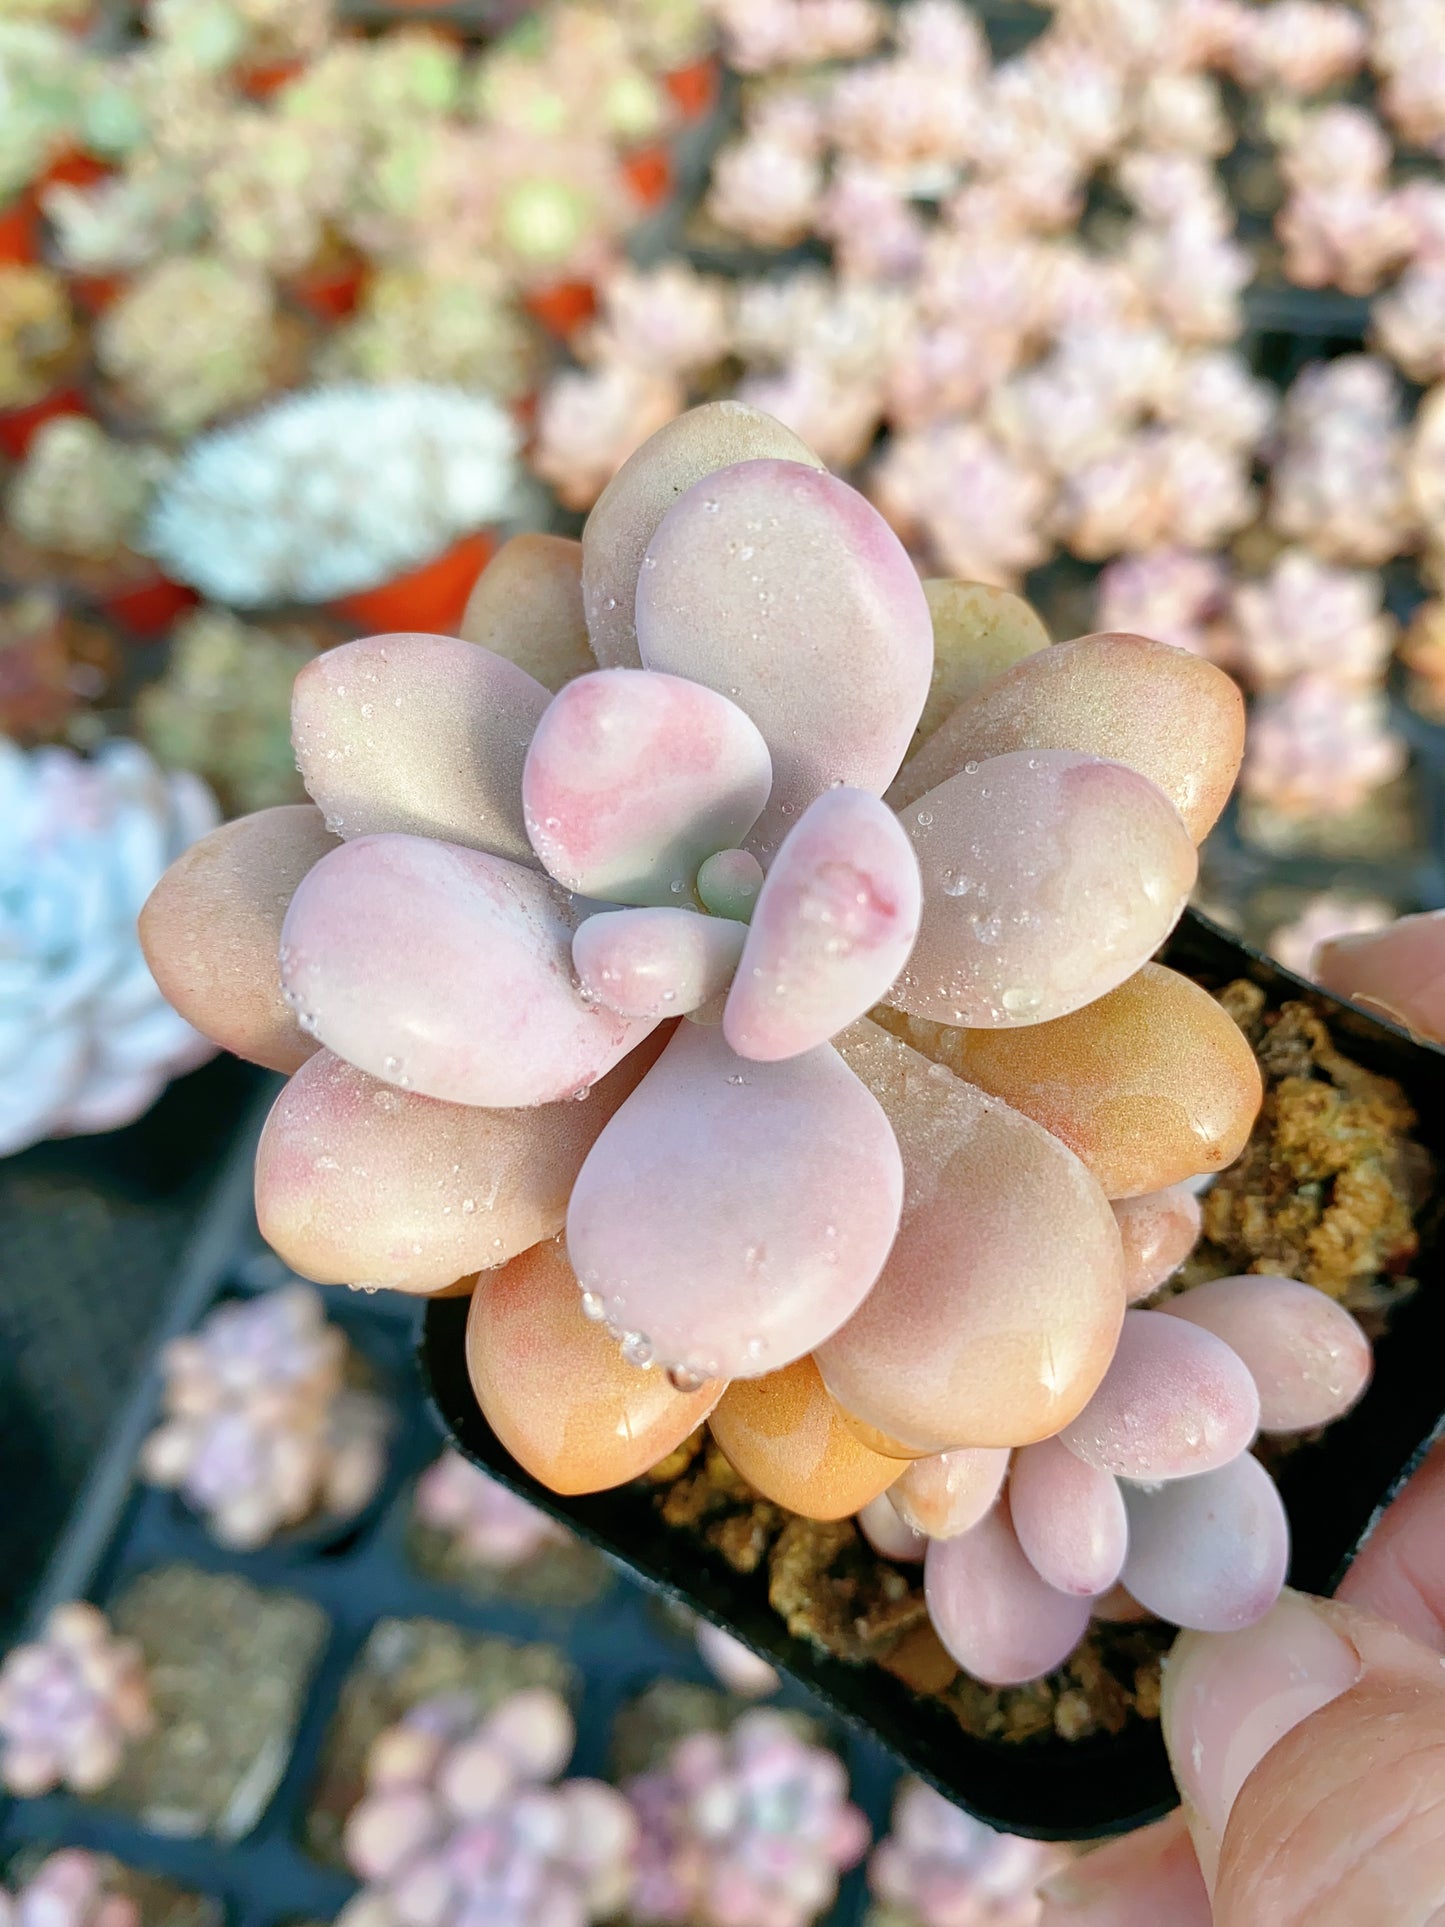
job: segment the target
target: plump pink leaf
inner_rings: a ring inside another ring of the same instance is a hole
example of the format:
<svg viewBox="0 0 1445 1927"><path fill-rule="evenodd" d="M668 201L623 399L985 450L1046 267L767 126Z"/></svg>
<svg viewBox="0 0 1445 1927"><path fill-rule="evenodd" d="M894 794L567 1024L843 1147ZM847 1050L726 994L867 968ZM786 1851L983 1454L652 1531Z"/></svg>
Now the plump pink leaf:
<svg viewBox="0 0 1445 1927"><path fill-rule="evenodd" d="M348 839L387 831L423 835L532 865L534 861L523 823L520 786L527 747L549 700L547 689L515 664L481 646L443 635L389 634L360 639L318 655L297 677L292 700L292 737L303 779L334 833Z"/></svg>
<svg viewBox="0 0 1445 1927"><path fill-rule="evenodd" d="M925 1587L930 1618L942 1644L966 1671L984 1682L999 1686L1022 1683L1048 1673L1068 1656L1085 1632L1089 1618L1088 1600L1059 1593L1042 1579L1025 1556L1016 1537L1005 1505L993 1509L966 1535L930 1543L925 1562Z"/></svg>
<svg viewBox="0 0 1445 1927"><path fill-rule="evenodd" d="M647 1077L598 1139L574 1187L566 1229L573 1267L596 1308L619 1331L641 1335L631 1349L708 1378L759 1377L801 1356L846 1320L874 1284L896 1231L903 1184L897 1144L878 1103L827 1045L779 1065L758 1065L736 1057L717 1030L684 1023Z"/></svg>
<svg viewBox="0 0 1445 1927"><path fill-rule="evenodd" d="M573 959L584 995L627 1017L659 1020L697 1012L728 989L742 952L747 930L742 923L678 908L652 907L601 912L582 922L573 940Z"/></svg>
<svg viewBox="0 0 1445 1927"><path fill-rule="evenodd" d="M786 837L762 886L724 1016L724 1035L738 1054L759 1061L776 1061L807 1050L837 1034L877 1003L904 965L917 934L921 905L921 887L916 857L896 818L878 798L860 789L837 788L814 800Z"/></svg>
<svg viewBox="0 0 1445 1927"><path fill-rule="evenodd" d="M698 868L709 855L741 842L766 802L772 778L767 745L744 711L713 691L685 678L614 668L585 675L566 685L546 709L530 745L522 780L527 832L544 867L568 888L591 898L634 904L692 903Z"/></svg>
<svg viewBox="0 0 1445 1927"><path fill-rule="evenodd" d="M885 1492L867 1503L855 1516L857 1525L870 1545L883 1557L904 1562L921 1561L925 1556L927 1544L926 1537L909 1526L890 1502L889 1494Z"/></svg>
<svg viewBox="0 0 1445 1927"><path fill-rule="evenodd" d="M1372 1374L1372 1351L1368 1337L1346 1309L1312 1286L1281 1276L1250 1274L1209 1281L1169 1301L1161 1310L1215 1335L1236 1353L1252 1375L1260 1396L1260 1427L1269 1433L1312 1429L1340 1417L1362 1394Z"/></svg>
<svg viewBox="0 0 1445 1927"><path fill-rule="evenodd" d="M1198 858L1178 811L1149 780L1123 765L1065 751L1017 752L968 767L910 805L900 816L919 858L925 894L922 927L913 954L887 1001L914 1016L988 1030L1043 1022L1067 1015L1113 990L1148 960L1180 916L1195 878Z"/></svg>
<svg viewBox="0 0 1445 1927"><path fill-rule="evenodd" d="M1259 1397L1247 1368L1230 1347L1211 1333L1158 1312L1133 1310L1126 1313L1113 1363L1092 1400L1060 1434L1063 1444L1085 1463L1115 1475L1149 1483L1182 1478L1216 1469L1246 1450L1259 1427Z"/></svg>
<svg viewBox="0 0 1445 1927"><path fill-rule="evenodd" d="M648 545L637 587L637 632L644 664L698 680L732 697L752 716L769 744L774 766L773 793L750 843L766 864L807 804L837 783L881 794L897 769L924 706L932 670L932 626L925 595L908 556L886 522L861 495L836 478L793 461L757 459L703 477L670 508Z"/></svg>
<svg viewBox="0 0 1445 1927"><path fill-rule="evenodd" d="M1177 1271L1198 1240L1201 1226L1201 1206L1187 1179L1163 1190L1115 1200L1113 1206L1125 1254L1126 1290L1131 1303L1148 1296Z"/></svg>
<svg viewBox="0 0 1445 1927"><path fill-rule="evenodd" d="M1011 1453L1003 1448L962 1448L913 1461L886 1495L907 1525L931 1538L953 1538L972 1529L995 1503L1010 1463Z"/></svg>
<svg viewBox="0 0 1445 1927"><path fill-rule="evenodd" d="M348 1062L391 1084L454 1103L511 1108L556 1101L587 1090L652 1028L585 1002L574 983L570 951L577 916L562 890L541 875L485 853L412 836L382 835L344 844L310 870L295 894L282 931L281 982L302 1026Z"/></svg>
<svg viewBox="0 0 1445 1927"><path fill-rule="evenodd" d="M1150 1489L1125 1484L1123 1491L1129 1526L1129 1548L1121 1578L1126 1589L1141 1605L1174 1624L1206 1632L1232 1632L1261 1619L1277 1599L1288 1566L1289 1532L1285 1511L1274 1481L1257 1459L1247 1452L1220 1469Z"/></svg>
<svg viewBox="0 0 1445 1927"><path fill-rule="evenodd" d="M1082 1462L1056 1440L1045 1440L1022 1449L1015 1457L1009 1484L1009 1506L1019 1544L1039 1575L1059 1591L1088 1598L1106 1591L1119 1577L1127 1548L1127 1524L1123 1500L1116 1479Z"/></svg>
<svg viewBox="0 0 1445 1927"><path fill-rule="evenodd" d="M597 1085L589 1100L502 1110L445 1103L385 1084L326 1051L318 1051L292 1078L275 1102L257 1148L256 1209L265 1239L295 1271L320 1283L369 1284L429 1294L470 1274L497 1266L563 1228L570 1188L593 1141L656 1056L656 1039L650 1038Z"/></svg>
<svg viewBox="0 0 1445 1927"><path fill-rule="evenodd" d="M928 1454L963 1446L1011 1446L1049 1436L1074 1417L1095 1392L1112 1356L1123 1311L1122 1258L1116 1223L1097 1182L1074 1155L1043 1128L935 1064L866 1019L841 1036L837 1047L884 1107L901 1147L905 1174L904 1212L898 1236L877 1286L847 1325L818 1349L817 1362L830 1391L844 1409L906 1448Z"/></svg>

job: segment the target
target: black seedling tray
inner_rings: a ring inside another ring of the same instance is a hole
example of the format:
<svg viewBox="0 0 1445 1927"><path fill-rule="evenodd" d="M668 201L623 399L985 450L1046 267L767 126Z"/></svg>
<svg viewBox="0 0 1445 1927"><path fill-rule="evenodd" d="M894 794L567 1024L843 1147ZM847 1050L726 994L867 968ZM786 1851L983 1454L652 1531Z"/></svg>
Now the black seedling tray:
<svg viewBox="0 0 1445 1927"><path fill-rule="evenodd" d="M328 1314L368 1362L396 1411L387 1476L379 1495L352 1526L243 1554L218 1548L176 1495L135 1482L136 1451L156 1421L161 1378L155 1355L169 1337L192 1329L218 1299L263 1291L291 1276L260 1243L251 1203L251 1170L259 1113L247 1122L202 1214L145 1377L126 1407L30 1607L31 1634L54 1604L83 1597L106 1609L140 1574L175 1563L239 1576L261 1590L298 1595L322 1609L327 1628L285 1774L255 1827L237 1843L163 1836L117 1808L60 1793L29 1801L0 1796L0 1869L24 1850L83 1846L222 1902L228 1927L272 1927L333 1918L356 1884L306 1850L305 1823L340 1692L378 1620L424 1618L523 1644L557 1647L580 1680L578 1749L568 1772L606 1777L614 1719L620 1707L660 1677L715 1685L686 1634L666 1621L646 1592L610 1572L604 1594L575 1607L534 1605L503 1596L482 1599L418 1571L405 1548L415 1479L444 1441L422 1392L416 1361L422 1307L399 1294L325 1290ZM896 1770L881 1749L854 1735L835 1735L842 1743L854 1794L879 1838L886 1832ZM858 1927L867 1902L861 1868L847 1878L828 1927ZM815 1714L820 1710L791 1682L775 1703Z"/></svg>
<svg viewBox="0 0 1445 1927"><path fill-rule="evenodd" d="M898 1761L994 1827L1043 1839L1080 1839L1128 1830L1167 1812L1177 1802L1157 1724L1135 1720L1120 1734L1067 1743L1051 1736L1010 1746L971 1738L940 1705L922 1700L878 1667L846 1664L789 1635L767 1601L767 1572L742 1577L693 1535L663 1526L644 1487L578 1498L558 1498L517 1466L484 1420L469 1384L464 1355L465 1300L435 1301L426 1310L423 1361L436 1405L452 1436L468 1457L631 1569L647 1585L711 1618L808 1687L842 1720L884 1746ZM1440 1250L1441 1195L1438 1183L1421 1223L1420 1289L1396 1314L1377 1350L1374 1383L1352 1414L1283 1462L1278 1477L1292 1526L1291 1584L1318 1593L1331 1592L1384 1509L1441 1429L1440 1359L1445 1353L1445 1293ZM1271 1007L1302 997L1326 1017L1342 1048L1356 1061L1401 1083L1419 1113L1418 1133L1445 1175L1445 1053L1319 993L1191 910L1162 953L1162 960L1212 988L1244 976L1264 987Z"/></svg>

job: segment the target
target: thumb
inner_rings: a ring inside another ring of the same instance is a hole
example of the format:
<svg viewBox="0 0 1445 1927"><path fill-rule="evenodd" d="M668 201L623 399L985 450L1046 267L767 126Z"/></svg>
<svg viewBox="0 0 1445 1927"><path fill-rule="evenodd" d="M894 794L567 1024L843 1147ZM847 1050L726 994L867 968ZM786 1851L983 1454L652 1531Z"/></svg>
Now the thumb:
<svg viewBox="0 0 1445 1927"><path fill-rule="evenodd" d="M1407 916L1382 930L1322 944L1315 954L1312 973L1323 988L1386 1017L1421 1038L1445 1040L1445 910Z"/></svg>
<svg viewBox="0 0 1445 1927"><path fill-rule="evenodd" d="M1199 1861L1213 1896L1215 1927L1357 1927L1365 1921L1420 1927L1445 1920L1445 1665L1440 1656L1401 1631L1354 1608L1286 1592L1266 1619L1238 1634L1181 1636L1166 1671L1163 1706L1164 1732Z"/></svg>

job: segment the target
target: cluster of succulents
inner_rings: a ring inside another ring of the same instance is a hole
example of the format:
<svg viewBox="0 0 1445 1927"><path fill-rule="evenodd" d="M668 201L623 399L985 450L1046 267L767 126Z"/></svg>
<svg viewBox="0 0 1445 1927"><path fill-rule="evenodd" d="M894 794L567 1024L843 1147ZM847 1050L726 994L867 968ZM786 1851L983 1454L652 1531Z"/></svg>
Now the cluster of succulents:
<svg viewBox="0 0 1445 1927"><path fill-rule="evenodd" d="M320 1293L299 1284L217 1306L194 1333L171 1341L162 1355L164 1417L143 1447L139 1467L150 1482L177 1490L221 1544L242 1548L261 1546L284 1530L314 1523L333 1526L350 1522L374 1496L384 1476L389 1415L384 1399L353 1383L351 1350L343 1333L327 1320Z"/></svg>
<svg viewBox="0 0 1445 1927"><path fill-rule="evenodd" d="M142 1927L142 1912L137 1900L115 1886L110 1865L101 1856L73 1847L50 1854L12 1894L0 1889L0 1927Z"/></svg>
<svg viewBox="0 0 1445 1927"><path fill-rule="evenodd" d="M848 1801L846 1772L836 1754L808 1740L786 1716L767 1710L746 1712L727 1732L696 1731L677 1742L662 1765L627 1782L624 1789L637 1817L636 1870L628 1908L638 1927L738 1927L744 1922L775 1927L807 1927L832 1905L840 1875L862 1858L870 1835L864 1815Z"/></svg>
<svg viewBox="0 0 1445 1927"><path fill-rule="evenodd" d="M264 1128L255 1181L261 1229L288 1265L317 1280L433 1292L475 1274L467 1360L482 1413L525 1468L558 1492L601 1490L646 1472L702 1424L751 1487L795 1513L836 1520L889 1492L907 1525L928 1535L927 1591L936 1631L964 1668L999 1684L1042 1675L1065 1658L1120 1575L1136 1602L1183 1625L1239 1627L1268 1610L1285 1573L1285 1515L1253 1440L1337 1418L1369 1377L1370 1347L1345 1312L1288 1278L1216 1283L1162 1309L1126 1310L1167 1282L1199 1232L1191 1186L1239 1154L1261 1101L1260 1072L1246 1039L1206 991L1151 960L1182 910L1243 750L1243 701L1213 663L1137 636L1107 633L1049 647L1037 617L1007 592L919 579L886 521L780 424L735 402L687 414L636 452L593 509L580 544L526 540L483 575L461 637L368 638L320 655L297 679L292 740L314 808L264 812L217 833L158 887L142 920L148 956L176 1005L221 1044L293 1075Z"/></svg>
<svg viewBox="0 0 1445 1927"><path fill-rule="evenodd" d="M92 1605L75 1602L54 1608L37 1640L12 1648L0 1666L0 1784L16 1796L34 1797L64 1785L80 1793L92 1793L107 1785L119 1770L126 1745L149 1731L152 1719L150 1690L141 1653L133 1642L114 1637L104 1616Z"/></svg>
<svg viewBox="0 0 1445 1927"><path fill-rule="evenodd" d="M168 464L163 452L148 445L123 442L109 435L91 417L64 414L45 423L35 433L9 484L3 508L9 527L31 545L64 561L107 562L134 546L155 487Z"/></svg>
<svg viewBox="0 0 1445 1927"><path fill-rule="evenodd" d="M992 58L977 11L958 0L916 0L897 9L713 2L727 60L747 77L740 133L720 151L693 237L705 251L738 240L752 251L740 278L717 279L677 264L603 277L599 325L573 342L581 365L554 375L539 408L536 466L572 507L587 507L631 450L669 414L724 387L784 420L836 468L853 469L924 568L1010 585L1064 551L1103 565L1095 617L1237 662L1232 590L1253 591L1283 541L1371 573L1363 593L1378 600L1380 563L1423 546L1430 580L1442 498L1429 488L1428 405L1420 414L1413 468L1395 363L1414 382L1441 378L1445 320L1441 188L1396 166L1395 146L1433 146L1429 0L1361 13L1323 0L1271 5L1057 7L1043 34L1007 60ZM1348 818L1398 774L1407 754L1385 711L1382 674L1339 677L1332 647L1310 665L1324 678L1264 696L1248 781L1261 806L1244 823L1268 842L1268 819ZM1248 284L1278 271L1242 241L1219 164L1243 138L1255 174L1276 174L1278 261L1294 284L1372 294L1375 355L1304 369L1284 402L1253 376L1241 346ZM1413 643L1421 699L1440 708L1439 603L1428 604ZM1308 610L1283 601L1283 647L1299 657L1311 648ZM832 267L754 264L804 241L829 247ZM1373 67L1382 115L1332 98ZM1355 655L1374 625L1368 615L1342 647ZM1420 76L1404 81L1403 47L1421 58ZM1113 204L1107 217L1086 207L1094 188ZM1225 83L1249 96L1239 120Z"/></svg>
<svg viewBox="0 0 1445 1927"><path fill-rule="evenodd" d="M345 1823L344 1845L348 1863L366 1884L338 1915L338 1927L413 1927L417 1921L506 1922L512 1927L578 1927L614 1916L630 1890L637 1822L627 1800L614 1788L586 1778L558 1781L576 1743L572 1717L563 1699L547 1688L517 1691L482 1719L466 1697L440 1697L417 1704L375 1740L367 1763L365 1792Z"/></svg>
<svg viewBox="0 0 1445 1927"><path fill-rule="evenodd" d="M90 760L58 747L26 752L0 737L0 946L7 964L0 996L0 1156L47 1136L110 1130L146 1108L170 1078L210 1057L211 1045L169 1007L150 976L136 939L135 916L164 867L217 823L218 809L202 782L187 773L166 774L133 742L109 741Z"/></svg>
<svg viewBox="0 0 1445 1927"><path fill-rule="evenodd" d="M78 343L71 309L62 278L44 267L0 264L0 410L19 408L49 393L76 361Z"/></svg>

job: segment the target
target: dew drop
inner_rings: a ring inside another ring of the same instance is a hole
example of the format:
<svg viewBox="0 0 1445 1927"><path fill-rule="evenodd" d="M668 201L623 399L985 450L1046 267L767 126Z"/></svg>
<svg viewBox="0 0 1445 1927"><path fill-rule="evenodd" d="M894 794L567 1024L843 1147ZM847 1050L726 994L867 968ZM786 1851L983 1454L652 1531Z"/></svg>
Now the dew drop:
<svg viewBox="0 0 1445 1927"><path fill-rule="evenodd" d="M645 1370L652 1365L654 1358L654 1348L651 1342L644 1334L637 1332L629 1332L624 1335L621 1346L622 1355L626 1363Z"/></svg>
<svg viewBox="0 0 1445 1927"><path fill-rule="evenodd" d="M585 1317L595 1323L602 1323L606 1317L606 1307L602 1297L591 1291L584 1291L581 1295L581 1306Z"/></svg>
<svg viewBox="0 0 1445 1927"><path fill-rule="evenodd" d="M693 1367L686 1365L678 1365L669 1369L667 1375L669 1382L677 1392L684 1394L691 1394L700 1390L705 1381L705 1375Z"/></svg>
<svg viewBox="0 0 1445 1927"><path fill-rule="evenodd" d="M929 827L934 821L933 815L931 811L918 811L916 818L917 823L922 827Z"/></svg>
<svg viewBox="0 0 1445 1927"><path fill-rule="evenodd" d="M964 768L964 773L971 775L977 772L979 765L976 760L970 760L965 763Z"/></svg>
<svg viewBox="0 0 1445 1927"><path fill-rule="evenodd" d="M1004 991L1001 999L1004 1010L1011 1016L1019 1016L1028 1015L1040 1007L1042 999L1040 992L1023 988L1011 988Z"/></svg>

